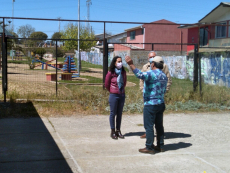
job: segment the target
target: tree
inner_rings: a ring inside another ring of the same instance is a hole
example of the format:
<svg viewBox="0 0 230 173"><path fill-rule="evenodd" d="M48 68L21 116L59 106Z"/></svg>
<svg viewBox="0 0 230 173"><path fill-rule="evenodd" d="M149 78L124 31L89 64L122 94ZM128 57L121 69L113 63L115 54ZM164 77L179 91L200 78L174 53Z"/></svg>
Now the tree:
<svg viewBox="0 0 230 173"><path fill-rule="evenodd" d="M56 54L56 49L54 50L53 51L53 56L56 57L56 56L59 57L63 57L64 55L64 53L61 48L57 48L57 55Z"/></svg>
<svg viewBox="0 0 230 173"><path fill-rule="evenodd" d="M37 31L39 32L34 32L30 34L32 35L28 36L31 38L35 38L43 40L46 40L48 38L47 34L46 34L43 32Z"/></svg>
<svg viewBox="0 0 230 173"><path fill-rule="evenodd" d="M17 34L22 38L28 38L34 31L35 33L35 27L34 29L31 25L27 24L25 25L20 26L17 30Z"/></svg>
<svg viewBox="0 0 230 173"><path fill-rule="evenodd" d="M39 59L40 58L41 60L43 56L46 52L47 51L43 48L36 48L34 52L36 54L40 55Z"/></svg>
<svg viewBox="0 0 230 173"><path fill-rule="evenodd" d="M28 37L32 38L41 39L39 40L31 40L31 44L32 43L36 45L37 42L37 46L38 45L42 44L40 43L45 44L43 42L48 38L47 34L46 34L42 32L39 31L37 32L30 33L32 34Z"/></svg>
<svg viewBox="0 0 230 173"><path fill-rule="evenodd" d="M67 25L65 29L62 33L62 39L78 39L78 27L76 23L75 25L71 23ZM80 39L89 40L95 40L95 36L94 32L92 32L90 33L88 29L81 26L80 29ZM96 45L96 41L80 41L80 49L84 51L89 51L91 47ZM78 47L78 41L72 40L67 40L69 41L65 41L65 44L63 48L65 50L70 50L77 49Z"/></svg>
<svg viewBox="0 0 230 173"><path fill-rule="evenodd" d="M56 32L52 35L52 39L58 39L57 40L61 39L62 35L62 33L60 32ZM51 42L55 43L55 41L54 40ZM62 42L62 41L61 40L61 42Z"/></svg>
<svg viewBox="0 0 230 173"><path fill-rule="evenodd" d="M62 35L62 33L60 32L56 32L52 35L52 39L58 39L56 40L61 39Z"/></svg>

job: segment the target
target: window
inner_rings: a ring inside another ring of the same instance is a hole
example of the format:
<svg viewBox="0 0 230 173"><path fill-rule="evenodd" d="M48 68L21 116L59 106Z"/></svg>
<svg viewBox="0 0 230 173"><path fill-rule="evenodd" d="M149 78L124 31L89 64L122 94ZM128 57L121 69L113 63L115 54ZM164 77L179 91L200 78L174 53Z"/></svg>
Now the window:
<svg viewBox="0 0 230 173"><path fill-rule="evenodd" d="M134 40L135 38L135 31L131 31L130 34L130 40Z"/></svg>
<svg viewBox="0 0 230 173"><path fill-rule="evenodd" d="M228 37L230 37L230 26L228 26ZM230 21L229 20L228 25L230 25Z"/></svg>
<svg viewBox="0 0 230 173"><path fill-rule="evenodd" d="M225 38L226 36L226 30L227 32L226 28L228 27L224 26L216 26L216 33L215 31L216 38ZM221 24L226 25L226 22L222 22L224 23L218 23Z"/></svg>
<svg viewBox="0 0 230 173"><path fill-rule="evenodd" d="M142 28L142 34L144 34L144 28Z"/></svg>
<svg viewBox="0 0 230 173"><path fill-rule="evenodd" d="M208 34L209 30L208 32L208 27L204 27L206 28L200 28L200 46L204 46L208 44Z"/></svg>

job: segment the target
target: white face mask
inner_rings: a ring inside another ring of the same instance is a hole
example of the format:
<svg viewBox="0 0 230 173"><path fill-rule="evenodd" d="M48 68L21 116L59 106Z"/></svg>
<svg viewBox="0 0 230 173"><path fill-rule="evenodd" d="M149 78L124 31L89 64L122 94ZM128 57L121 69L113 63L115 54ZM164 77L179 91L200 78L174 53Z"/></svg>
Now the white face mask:
<svg viewBox="0 0 230 173"><path fill-rule="evenodd" d="M118 68L116 69L121 69L122 67L122 61L121 63L117 63L116 67Z"/></svg>

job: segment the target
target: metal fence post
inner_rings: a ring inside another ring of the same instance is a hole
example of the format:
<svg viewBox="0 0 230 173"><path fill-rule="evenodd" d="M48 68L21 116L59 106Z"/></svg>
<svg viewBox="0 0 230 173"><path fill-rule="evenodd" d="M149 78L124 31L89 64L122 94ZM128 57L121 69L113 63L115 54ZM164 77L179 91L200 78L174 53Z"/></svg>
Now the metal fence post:
<svg viewBox="0 0 230 173"><path fill-rule="evenodd" d="M57 69L57 60L58 62L57 56L58 58L57 53L57 39L55 43L56 44L55 48L56 46L56 98L57 96L57 89L58 91L57 82L58 78Z"/></svg>
<svg viewBox="0 0 230 173"><path fill-rule="evenodd" d="M193 46L195 47L194 50L194 65L193 80L193 90L196 91L198 84L198 45L196 44Z"/></svg>
<svg viewBox="0 0 230 173"><path fill-rule="evenodd" d="M198 58L199 68L199 84L200 96L202 96L202 82L201 69L201 58L200 54L198 54Z"/></svg>
<svg viewBox="0 0 230 173"><path fill-rule="evenodd" d="M7 84L7 38L5 36L5 28L4 17L3 20L3 26L2 41L2 92L4 95L4 102L6 102L6 98Z"/></svg>
<svg viewBox="0 0 230 173"><path fill-rule="evenodd" d="M108 46L107 39L104 39L103 52L103 89L105 89L105 78L108 71Z"/></svg>

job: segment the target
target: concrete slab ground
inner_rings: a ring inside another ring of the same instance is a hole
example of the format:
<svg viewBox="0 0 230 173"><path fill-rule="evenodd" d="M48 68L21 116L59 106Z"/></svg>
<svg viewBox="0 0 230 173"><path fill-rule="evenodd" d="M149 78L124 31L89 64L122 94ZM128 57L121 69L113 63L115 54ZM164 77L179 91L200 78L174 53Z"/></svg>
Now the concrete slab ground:
<svg viewBox="0 0 230 173"><path fill-rule="evenodd" d="M125 139L112 140L110 137L109 117L104 115L40 118L19 119L15 118L7 119L0 119L0 173L42 172L69 173L73 172L88 173L112 173L129 172L136 173L140 172L151 173L155 172L158 173L176 173L180 172L193 173L230 173L230 113L210 113L208 114L170 114L164 116L165 140L165 152L152 155L139 153L137 149L145 147L145 139L140 139L140 135L144 134L143 119L142 115L123 115L121 132L125 135Z"/></svg>

